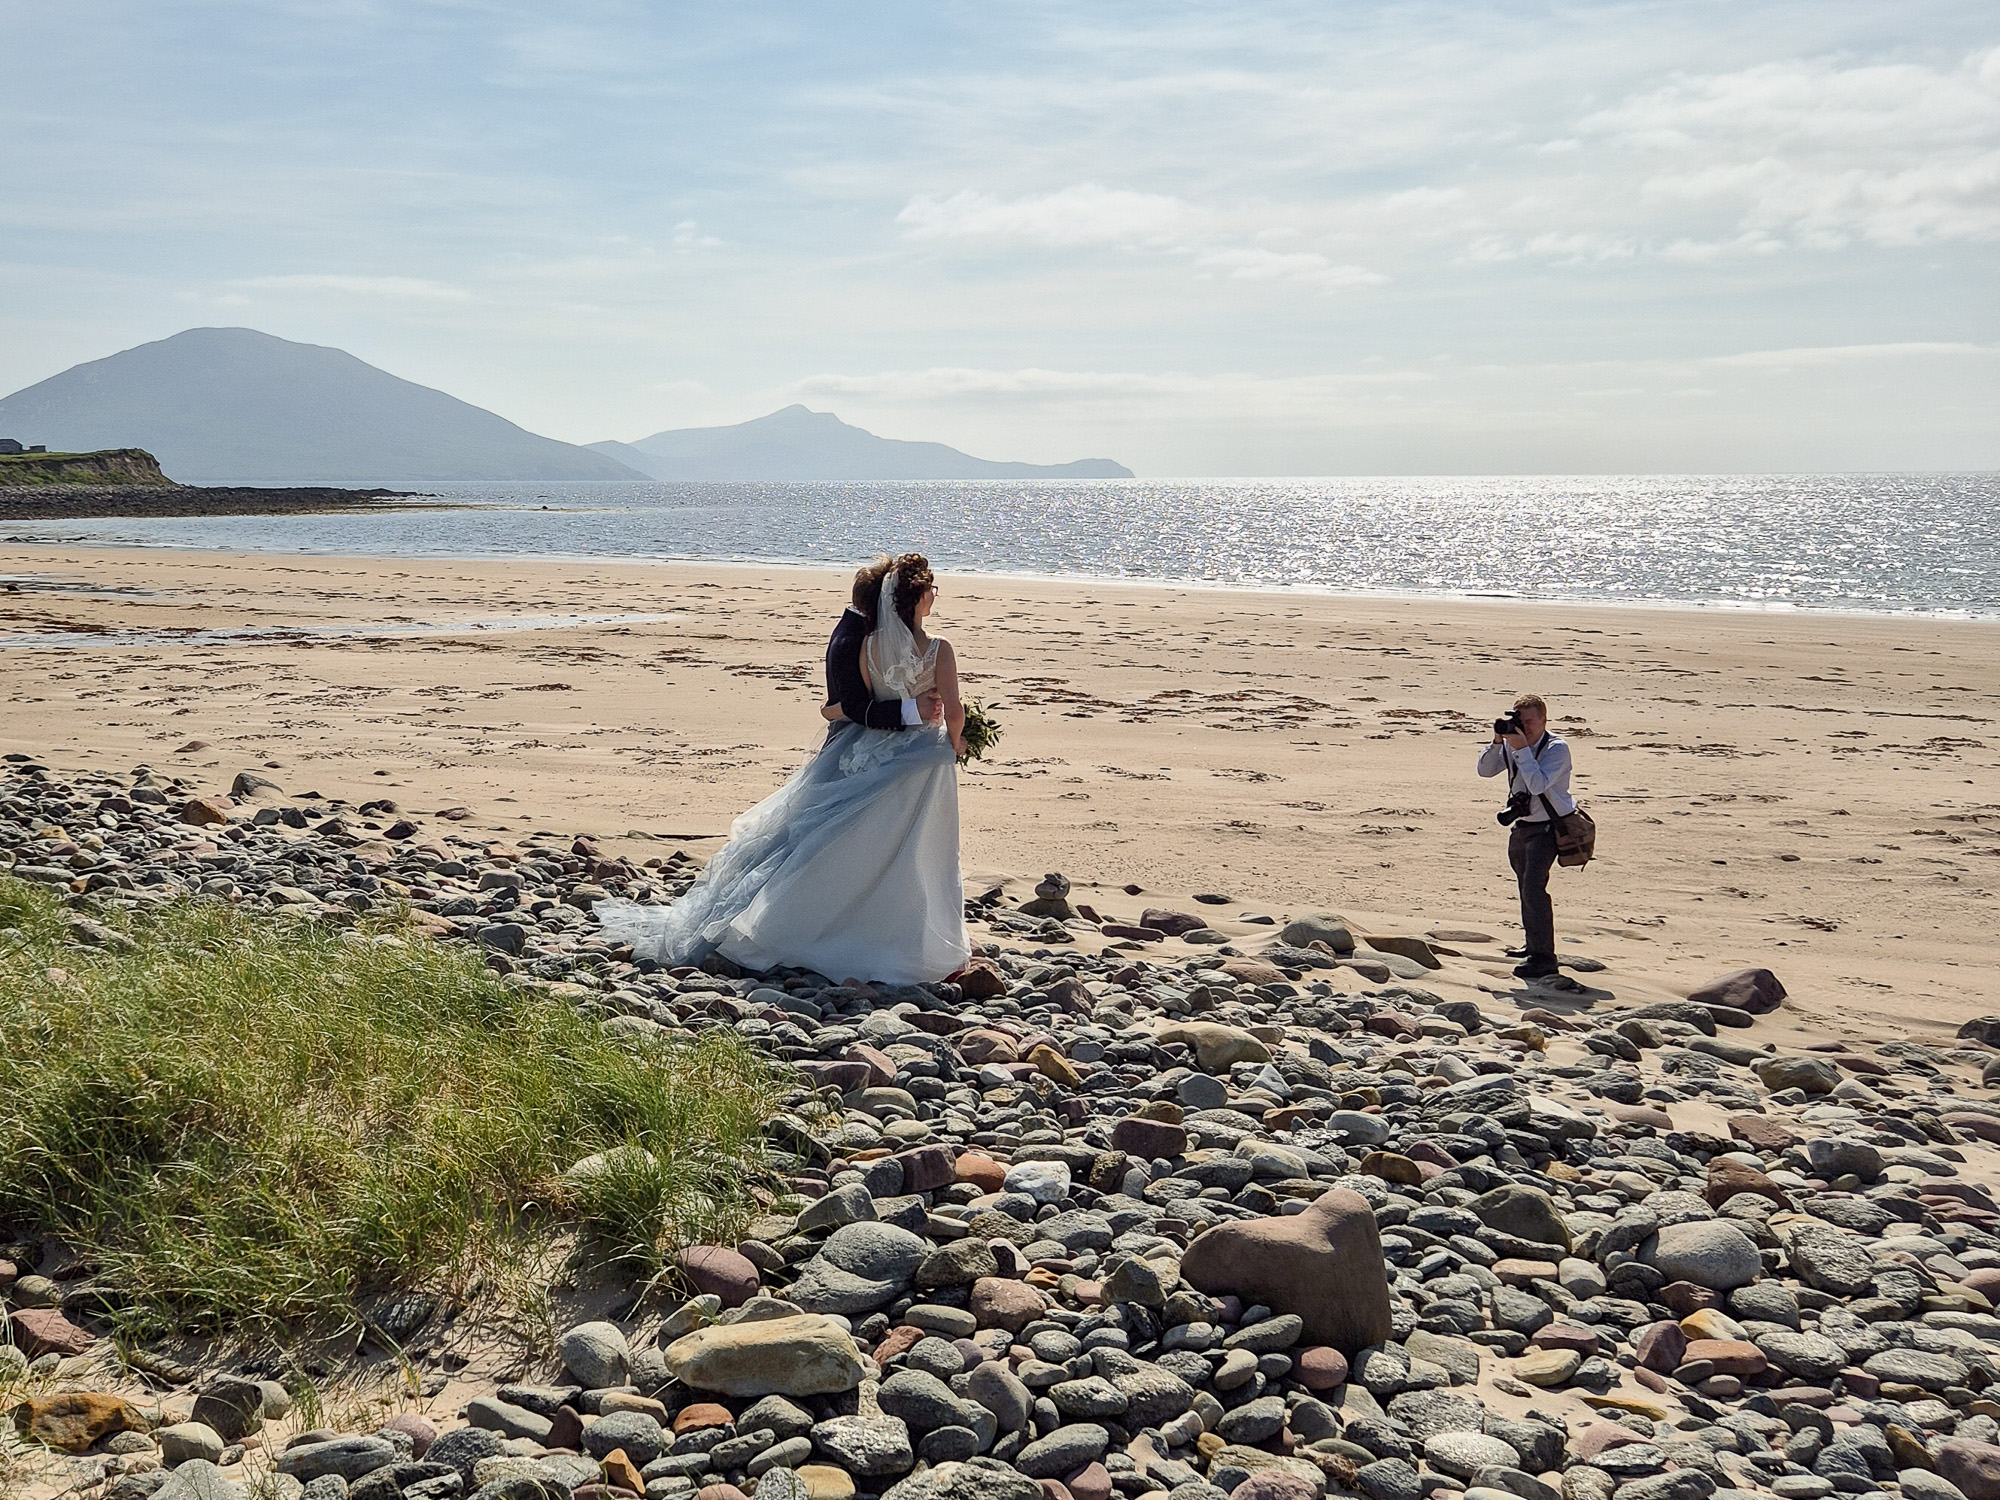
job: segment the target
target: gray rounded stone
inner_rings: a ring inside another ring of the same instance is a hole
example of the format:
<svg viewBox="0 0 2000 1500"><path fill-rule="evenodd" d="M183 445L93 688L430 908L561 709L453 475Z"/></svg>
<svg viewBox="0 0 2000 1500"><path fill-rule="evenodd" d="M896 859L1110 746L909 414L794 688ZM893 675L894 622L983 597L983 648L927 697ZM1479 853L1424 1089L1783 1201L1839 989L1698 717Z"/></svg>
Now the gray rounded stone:
<svg viewBox="0 0 2000 1500"><path fill-rule="evenodd" d="M1870 1356L1863 1363L1863 1371L1884 1381L1915 1385L1935 1393L1949 1386L1964 1385L1969 1377L1968 1367L1961 1361L1948 1355L1909 1349L1891 1349Z"/></svg>
<svg viewBox="0 0 2000 1500"><path fill-rule="evenodd" d="M1046 1393L1065 1417L1085 1419L1123 1416L1129 1404L1128 1398L1109 1381L1099 1376L1090 1376L1085 1378L1059 1382Z"/></svg>
<svg viewBox="0 0 2000 1500"><path fill-rule="evenodd" d="M626 1383L630 1353L625 1335L612 1323L599 1321L578 1325L564 1334L558 1344L558 1356L580 1385L587 1389L615 1387Z"/></svg>
<svg viewBox="0 0 2000 1500"><path fill-rule="evenodd" d="M1424 1457L1428 1466L1462 1481L1468 1481L1483 1468L1492 1467L1514 1468L1520 1464L1520 1455L1504 1441L1478 1432L1454 1432L1439 1433L1424 1442Z"/></svg>
<svg viewBox="0 0 2000 1500"><path fill-rule="evenodd" d="M219 1461L227 1445L221 1435L212 1427L204 1422L188 1421L160 1428L154 1435L160 1450L162 1462L168 1469L193 1460L202 1460L214 1465Z"/></svg>
<svg viewBox="0 0 2000 1500"><path fill-rule="evenodd" d="M942 1462L898 1484L883 1495L882 1500L1042 1500L1042 1490L1031 1478L1004 1463L986 1459L975 1459L965 1462Z"/></svg>
<svg viewBox="0 0 2000 1500"><path fill-rule="evenodd" d="M1687 1281L1710 1290L1729 1291L1753 1282L1764 1269L1756 1245L1736 1224L1721 1219L1665 1225L1659 1230L1645 1259L1668 1281Z"/></svg>
<svg viewBox="0 0 2000 1500"><path fill-rule="evenodd" d="M908 1472L915 1459L908 1427L902 1421L887 1417L846 1416L834 1418L816 1425L810 1434L816 1452L855 1477L871 1478Z"/></svg>
<svg viewBox="0 0 2000 1500"><path fill-rule="evenodd" d="M634 1465L642 1468L664 1454L673 1441L651 1414L637 1411L621 1411L602 1416L584 1428L582 1441L586 1451L601 1460L616 1449L622 1449Z"/></svg>
<svg viewBox="0 0 2000 1500"><path fill-rule="evenodd" d="M919 1435L948 1425L969 1425L963 1404L950 1388L936 1377L917 1370L900 1370L881 1383L878 1400L882 1412L905 1423L911 1432Z"/></svg>
<svg viewBox="0 0 2000 1500"><path fill-rule="evenodd" d="M1077 1423L1058 1427L1047 1436L1025 1446L1015 1458L1014 1465L1022 1473L1033 1479L1062 1477L1103 1458L1109 1446L1109 1432L1099 1424Z"/></svg>
<svg viewBox="0 0 2000 1500"><path fill-rule="evenodd" d="M989 1360L976 1367L967 1378L967 1395L994 1415L1001 1433L1010 1433L1025 1427L1033 1399L1027 1387L1002 1362ZM1133 1394L1127 1389L1128 1404Z"/></svg>
<svg viewBox="0 0 2000 1500"><path fill-rule="evenodd" d="M1273 1395L1258 1398L1223 1413L1215 1424L1214 1430L1226 1443L1252 1445L1276 1436L1283 1427L1285 1418L1285 1405L1282 1397Z"/></svg>

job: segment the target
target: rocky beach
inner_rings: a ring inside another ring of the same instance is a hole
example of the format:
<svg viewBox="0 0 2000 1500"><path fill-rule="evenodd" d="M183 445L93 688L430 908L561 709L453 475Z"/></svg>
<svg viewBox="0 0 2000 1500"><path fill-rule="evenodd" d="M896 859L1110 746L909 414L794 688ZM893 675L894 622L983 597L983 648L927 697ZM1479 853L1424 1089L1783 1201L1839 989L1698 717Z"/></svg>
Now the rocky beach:
<svg viewBox="0 0 2000 1500"><path fill-rule="evenodd" d="M456 833L463 812L294 796L249 770L222 792L167 772L68 772L15 752L0 800L11 878L61 893L78 964L117 950L150 907L186 899L227 902L273 922L355 926L394 911L422 941L465 946L507 983L582 1012L642 1054L726 1030L792 1073L791 1095L767 1131L786 1177L739 1239L679 1247L662 1282L609 1290L594 1316L556 1319L547 1350L493 1344L468 1358L446 1307L419 1295L376 1303L345 1369L347 1421L307 1420L270 1365L224 1343L193 1352L108 1340L118 1296L69 1245L24 1224L1 1265L20 1494L209 1500L248 1496L847 1500L847 1496L1309 1500L1324 1493L1378 1500L1694 1500L1842 1495L1984 1500L2000 1495L2000 1314L1995 1199L2000 1019L1972 1019L1950 1040L1848 1042L1802 1035L1780 977L1762 968L1721 976L1687 996L1627 1004L1623 978L1578 952L1554 982L1517 986L1485 932L1378 932L1329 911L1246 913L1228 894L1083 896L1061 876L969 898L977 957L955 982L885 989L831 976L640 966L593 934L590 907L610 895L669 901L693 875L687 855L617 856L584 835L498 841Z"/></svg>
<svg viewBox="0 0 2000 1500"><path fill-rule="evenodd" d="M570 1017L651 1068L721 1042L763 1059L781 1099L744 1170L750 1208L725 1235L667 1243L658 1272L554 1266L524 1319L416 1285L370 1290L338 1335L292 1349L264 1334L162 1335L91 1253L46 1222L0 1222L1 1386L12 1413L0 1481L25 1497L689 1500L1107 1500L1158 1493L1182 1500L1705 1500L1714 1495L2000 1500L2000 1256L1990 882L1993 645L1986 627L1267 596L952 579L960 652L1008 739L963 776L972 967L945 984L880 988L842 976L636 966L598 933L591 909L606 897L668 902L809 742L816 648L840 580L804 571L628 566L582 581L557 566L182 556L18 550L0 858L60 947L20 988L30 1006L122 961L166 913L214 909L259 930L459 953L527 1012ZM1523 986L1502 951L1512 932L1471 707L1532 684L1556 699L1608 857L1557 888L1562 974ZM564 1183L614 1182L633 1160L573 1147Z"/></svg>

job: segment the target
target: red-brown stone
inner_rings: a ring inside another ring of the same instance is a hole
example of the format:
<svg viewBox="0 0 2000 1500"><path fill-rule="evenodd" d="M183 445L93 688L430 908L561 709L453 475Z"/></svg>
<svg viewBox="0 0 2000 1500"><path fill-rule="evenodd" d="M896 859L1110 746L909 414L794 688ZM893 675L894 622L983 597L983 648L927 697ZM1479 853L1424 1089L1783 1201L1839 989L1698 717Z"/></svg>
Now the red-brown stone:
<svg viewBox="0 0 2000 1500"><path fill-rule="evenodd" d="M1633 1349L1638 1365L1663 1374L1669 1373L1684 1363L1688 1341L1684 1332L1676 1322L1663 1320L1641 1330L1633 1339Z"/></svg>
<svg viewBox="0 0 2000 1500"><path fill-rule="evenodd" d="M1745 1163L1720 1158L1710 1162L1703 1195L1712 1208L1718 1208L1731 1197L1746 1192L1759 1195L1784 1208L1792 1208L1792 1202L1788 1194L1765 1173Z"/></svg>
<svg viewBox="0 0 2000 1500"><path fill-rule="evenodd" d="M1001 1328L1016 1332L1041 1315L1047 1305L1042 1293L1025 1282L997 1277L982 1277L973 1283L968 1306L981 1328Z"/></svg>
<svg viewBox="0 0 2000 1500"><path fill-rule="evenodd" d="M1600 1337L1593 1329L1558 1322L1546 1325L1531 1338L1531 1344L1541 1349L1573 1351L1586 1358L1598 1353Z"/></svg>
<svg viewBox="0 0 2000 1500"><path fill-rule="evenodd" d="M674 1418L673 1429L677 1437L690 1432L724 1426L733 1426L734 1417L727 1407L711 1402L697 1402L684 1407Z"/></svg>
<svg viewBox="0 0 2000 1500"><path fill-rule="evenodd" d="M1298 1380L1309 1390L1320 1391L1335 1389L1344 1384L1349 1377L1349 1361L1338 1349L1323 1345L1311 1347L1297 1353L1295 1367Z"/></svg>
<svg viewBox="0 0 2000 1500"><path fill-rule="evenodd" d="M878 1365L907 1352L926 1336L926 1330L914 1325L899 1325L888 1330L875 1349L872 1356Z"/></svg>
<svg viewBox="0 0 2000 1500"><path fill-rule="evenodd" d="M966 1062L975 1066L991 1063L1015 1063L1020 1057L1015 1039L1005 1034L989 1028L977 1028L960 1034L955 1040L960 1055Z"/></svg>
<svg viewBox="0 0 2000 1500"><path fill-rule="evenodd" d="M1640 1433L1615 1422L1598 1422L1583 1427L1572 1434L1572 1447L1577 1459L1587 1462L1613 1448L1647 1441Z"/></svg>
<svg viewBox="0 0 2000 1500"><path fill-rule="evenodd" d="M977 956L970 960L964 969L952 977L952 982L959 984L965 998L972 1000L999 998L1007 994L1007 982L992 960Z"/></svg>
<svg viewBox="0 0 2000 1500"><path fill-rule="evenodd" d="M83 1354L95 1341L90 1334L73 1324L56 1309L20 1309L10 1315L15 1340L31 1358L47 1353L69 1356Z"/></svg>
<svg viewBox="0 0 2000 1500"><path fill-rule="evenodd" d="M1006 1166L978 1153L968 1152L959 1156L954 1165L954 1176L956 1181L973 1184L986 1192L999 1192L1004 1185Z"/></svg>
<svg viewBox="0 0 2000 1500"><path fill-rule="evenodd" d="M954 1179L955 1149L946 1145L934 1144L917 1147L897 1154L896 1159L903 1168L902 1192L907 1193L928 1192L950 1185Z"/></svg>
<svg viewBox="0 0 2000 1500"><path fill-rule="evenodd" d="M1768 1116L1760 1115L1740 1115L1731 1117L1727 1122L1731 1135L1761 1152L1777 1152L1786 1150L1798 1143L1799 1137L1783 1123Z"/></svg>
<svg viewBox="0 0 2000 1500"><path fill-rule="evenodd" d="M734 1249L713 1245L696 1245L678 1251L676 1259L680 1269L697 1293L718 1296L726 1309L740 1307L760 1290L759 1274L755 1265Z"/></svg>
<svg viewBox="0 0 2000 1500"><path fill-rule="evenodd" d="M1683 1355L1683 1363L1703 1362L1712 1365L1714 1373L1742 1377L1752 1377L1762 1374L1768 1367L1767 1357L1753 1344L1743 1340L1698 1339L1688 1342Z"/></svg>
<svg viewBox="0 0 2000 1500"><path fill-rule="evenodd" d="M1304 1318L1304 1339L1352 1353L1391 1338L1391 1316L1376 1221L1365 1199L1350 1190L1334 1188L1296 1215L1220 1224L1196 1237L1181 1258L1181 1276L1190 1287L1214 1296L1233 1294Z"/></svg>

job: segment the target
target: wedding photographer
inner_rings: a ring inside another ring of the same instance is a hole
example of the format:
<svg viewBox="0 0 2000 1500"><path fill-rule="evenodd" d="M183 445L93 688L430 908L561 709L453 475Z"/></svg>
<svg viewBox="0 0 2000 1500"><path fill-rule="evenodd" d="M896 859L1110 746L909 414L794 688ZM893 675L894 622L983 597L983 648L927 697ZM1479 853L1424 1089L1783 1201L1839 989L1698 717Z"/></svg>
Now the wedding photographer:
<svg viewBox="0 0 2000 1500"><path fill-rule="evenodd" d="M1517 882L1524 942L1520 955L1525 960L1512 971L1517 978L1532 981L1557 975L1553 907L1547 884L1560 853L1558 838L1560 821L1579 812L1569 788L1573 760L1568 742L1548 729L1547 705L1539 695L1525 694L1517 699L1508 714L1494 720L1492 740L1480 752L1476 768L1481 777L1507 776L1508 800L1496 820L1509 829L1508 858Z"/></svg>

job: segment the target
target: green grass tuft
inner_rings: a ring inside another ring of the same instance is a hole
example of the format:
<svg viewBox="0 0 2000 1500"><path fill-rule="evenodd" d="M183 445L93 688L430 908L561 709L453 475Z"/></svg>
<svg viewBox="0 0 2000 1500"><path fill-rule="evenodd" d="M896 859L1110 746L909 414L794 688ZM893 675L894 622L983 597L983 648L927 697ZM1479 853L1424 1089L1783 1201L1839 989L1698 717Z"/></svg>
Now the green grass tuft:
<svg viewBox="0 0 2000 1500"><path fill-rule="evenodd" d="M36 886L0 879L0 1220L21 1232L56 1231L93 1252L134 1330L323 1324L348 1318L358 1297L399 1286L457 1290L546 1250L557 1230L575 1229L597 1258L657 1269L663 1247L735 1230L751 1210L747 1188L766 1173L759 1133L783 1093L783 1079L733 1036L669 1045L612 1039L568 1001L496 983L463 951L364 930L359 936L247 917L215 902L187 903L126 925L132 952L68 946L65 910ZM574 1185L562 1174L582 1156L611 1151L612 1168Z"/></svg>

